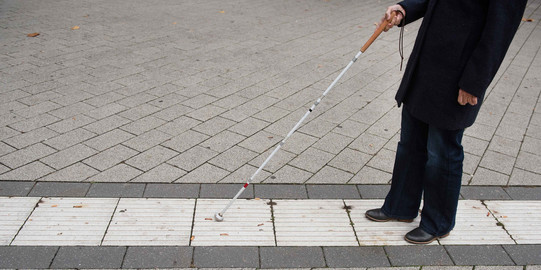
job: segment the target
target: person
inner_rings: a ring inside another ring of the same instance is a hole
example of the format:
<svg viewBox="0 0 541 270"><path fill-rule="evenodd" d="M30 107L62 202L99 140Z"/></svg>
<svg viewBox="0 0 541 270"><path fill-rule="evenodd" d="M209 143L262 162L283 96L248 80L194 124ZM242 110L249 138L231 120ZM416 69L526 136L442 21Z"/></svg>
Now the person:
<svg viewBox="0 0 541 270"><path fill-rule="evenodd" d="M473 124L483 102L485 92L495 75L517 30L524 12L527 0L456 0L452 1L436 0L405 0L387 8L381 23L388 23L385 32L394 26L404 26L423 17L415 43L395 98L400 108L403 103L400 139L397 148L390 189L381 208L366 211L365 216L372 221L396 221L411 222L418 216L421 199L424 203L419 226L405 235L405 241L417 244L426 244L448 235L454 226L461 184L464 154L461 141L465 129ZM393 12L397 15L390 19Z"/></svg>

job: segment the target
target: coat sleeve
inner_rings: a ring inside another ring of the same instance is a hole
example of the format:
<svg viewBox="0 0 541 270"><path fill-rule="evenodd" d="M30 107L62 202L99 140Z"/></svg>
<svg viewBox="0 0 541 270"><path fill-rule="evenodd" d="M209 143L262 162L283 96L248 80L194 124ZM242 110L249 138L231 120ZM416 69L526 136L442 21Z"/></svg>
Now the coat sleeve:
<svg viewBox="0 0 541 270"><path fill-rule="evenodd" d="M405 0L398 3L398 4L402 6L406 12L405 20L405 24L403 25L406 25L419 19L423 17L424 17L425 14L427 10L429 0Z"/></svg>
<svg viewBox="0 0 541 270"><path fill-rule="evenodd" d="M486 20L480 39L465 67L459 81L459 87L465 91L477 97L483 97L487 88L490 84L501 64L521 21L523 15L527 0L490 0Z"/></svg>

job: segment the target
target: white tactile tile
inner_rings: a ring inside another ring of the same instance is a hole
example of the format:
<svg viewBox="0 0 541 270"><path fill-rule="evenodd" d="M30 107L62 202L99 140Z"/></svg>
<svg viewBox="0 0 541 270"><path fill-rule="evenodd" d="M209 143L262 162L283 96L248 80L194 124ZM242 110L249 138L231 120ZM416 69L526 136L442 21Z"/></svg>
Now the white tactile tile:
<svg viewBox="0 0 541 270"><path fill-rule="evenodd" d="M110 221L118 199L74 198L42 198L32 214L28 219L11 245L60 245L64 246L83 245L90 245L95 246L100 244L107 227Z"/></svg>
<svg viewBox="0 0 541 270"><path fill-rule="evenodd" d="M36 204L40 198L34 197L2 197L0 200L0 245L9 245L17 233L28 217L32 212Z"/></svg>
<svg viewBox="0 0 541 270"><path fill-rule="evenodd" d="M488 208L503 226L516 242L518 244L541 244L541 201L485 201Z"/></svg>
<svg viewBox="0 0 541 270"><path fill-rule="evenodd" d="M345 200L346 204L351 207L350 212L351 218L353 222L359 242L361 246L402 245L409 245L409 243L404 240L404 235L408 232L418 227L420 220L420 215L411 223L391 221L387 222L376 222L368 220L365 216L365 212L370 209L379 208L383 205L383 200ZM430 244L437 244L436 240Z"/></svg>
<svg viewBox="0 0 541 270"><path fill-rule="evenodd" d="M164 246L172 245L185 246L189 245L190 236L192 225L195 199L141 199L123 198L119 202L112 220L104 239L103 245L134 246L138 246L142 245L147 246L155 245Z"/></svg>
<svg viewBox="0 0 541 270"><path fill-rule="evenodd" d="M458 206L455 227L448 237L439 240L441 245L479 245L502 244L513 244L515 243L501 226L497 226L497 221L485 206L480 201L474 200L460 200Z"/></svg>
<svg viewBox="0 0 541 270"><path fill-rule="evenodd" d="M269 201L265 200L251 199L252 200L241 199L237 200L225 214L222 222L213 221L214 214L224 208L230 200L220 200L198 199L197 202L191 245L194 246L274 246L275 244L271 212Z"/></svg>
<svg viewBox="0 0 541 270"><path fill-rule="evenodd" d="M278 246L359 246L342 200L276 200L276 205L273 206L274 212L276 236Z"/></svg>

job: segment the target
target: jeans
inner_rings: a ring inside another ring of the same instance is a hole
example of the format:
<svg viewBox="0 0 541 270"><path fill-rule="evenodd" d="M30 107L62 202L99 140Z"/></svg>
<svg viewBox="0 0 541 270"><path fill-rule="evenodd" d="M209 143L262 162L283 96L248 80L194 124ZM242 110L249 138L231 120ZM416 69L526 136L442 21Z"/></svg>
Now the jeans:
<svg viewBox="0 0 541 270"><path fill-rule="evenodd" d="M394 165L391 187L381 211L389 217L401 219L413 219L417 217L421 201L424 195L424 202L421 217L420 227L425 231L436 236L443 236L452 230L455 224L455 219L460 191L464 155L461 141L465 129L455 130L443 130L423 122L415 118L408 112L407 108L403 108L402 113L401 132Z"/></svg>

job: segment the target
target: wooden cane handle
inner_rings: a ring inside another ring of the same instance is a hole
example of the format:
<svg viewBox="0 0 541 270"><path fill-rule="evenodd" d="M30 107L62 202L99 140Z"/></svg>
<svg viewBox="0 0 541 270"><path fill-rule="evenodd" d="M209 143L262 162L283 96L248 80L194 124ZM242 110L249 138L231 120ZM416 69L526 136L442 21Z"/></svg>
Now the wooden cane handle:
<svg viewBox="0 0 541 270"><path fill-rule="evenodd" d="M381 33L385 28L387 24L392 22L392 19L396 16L396 12L394 11L392 11L389 20L386 21L386 23L381 23L381 25L377 28L373 34L360 50L363 54L368 48L375 40Z"/></svg>

